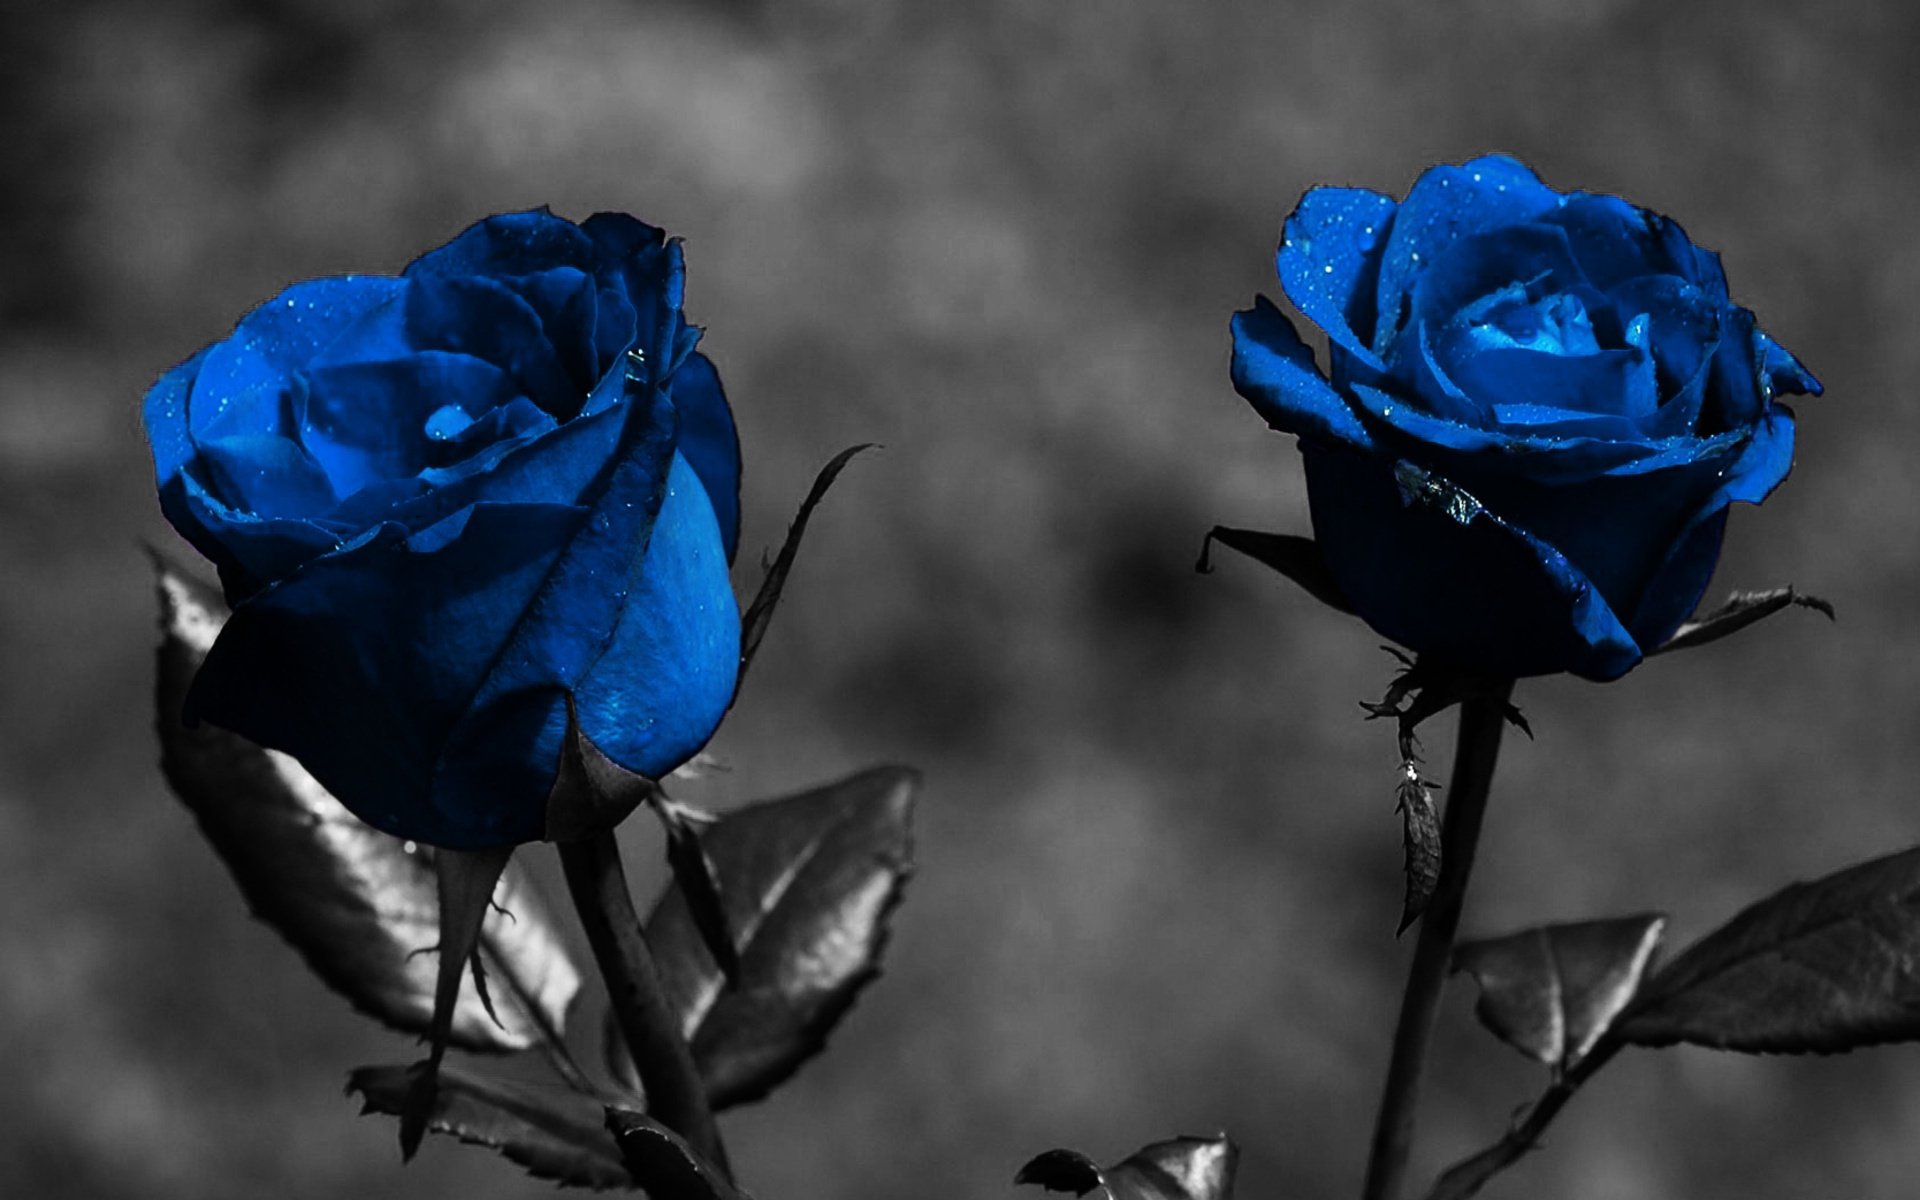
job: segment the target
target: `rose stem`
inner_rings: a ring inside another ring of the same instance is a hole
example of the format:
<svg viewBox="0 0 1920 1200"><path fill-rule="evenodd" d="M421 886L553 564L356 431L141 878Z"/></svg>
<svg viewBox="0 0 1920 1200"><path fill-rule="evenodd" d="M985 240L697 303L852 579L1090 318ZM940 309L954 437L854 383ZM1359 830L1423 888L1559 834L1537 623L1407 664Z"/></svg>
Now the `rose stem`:
<svg viewBox="0 0 1920 1200"><path fill-rule="evenodd" d="M645 1089L648 1114L687 1139L691 1146L730 1177L725 1150L689 1047L667 1003L661 980L631 899L614 833L610 829L576 841L557 843L568 887L610 994L612 1009Z"/></svg>
<svg viewBox="0 0 1920 1200"><path fill-rule="evenodd" d="M1432 900L1420 920L1420 928L1394 1037L1388 1072L1375 1127L1363 1194L1364 1200L1396 1200L1402 1193L1415 1126L1418 1087L1459 923L1496 762L1513 681L1504 679L1488 690L1463 701L1442 834L1441 872Z"/></svg>

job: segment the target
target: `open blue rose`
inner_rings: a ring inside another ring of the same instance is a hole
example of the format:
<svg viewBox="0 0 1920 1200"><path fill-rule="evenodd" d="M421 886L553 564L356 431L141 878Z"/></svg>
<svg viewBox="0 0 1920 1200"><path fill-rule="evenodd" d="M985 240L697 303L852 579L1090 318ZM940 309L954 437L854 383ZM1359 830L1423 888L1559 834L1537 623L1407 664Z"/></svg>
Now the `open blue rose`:
<svg viewBox="0 0 1920 1200"><path fill-rule="evenodd" d="M716 372L681 313L683 265L679 244L627 215L600 213L578 226L542 211L491 217L412 263L401 277L349 276L298 283L247 315L233 332L167 373L147 395L144 413L165 515L217 568L234 611L196 679L188 710L297 759L361 818L392 834L457 849L502 846L540 837L572 692L582 731L618 764L656 778L690 758L710 737L731 700L738 666L740 617L728 575L737 539L740 457L733 421Z"/></svg>
<svg viewBox="0 0 1920 1200"><path fill-rule="evenodd" d="M1730 502L1758 503L1789 473L1795 425L1776 393L1820 393L1820 384L1730 299L1718 256L1695 247L1676 223L1610 196L1552 191L1515 159L1492 156L1423 173L1402 203L1364 189L1321 187L1308 192L1286 224L1277 267L1286 296L1329 337L1331 376L1323 376L1287 318L1263 297L1233 319L1235 387L1275 429L1299 435L1316 538L1338 591L1374 629L1420 653L1505 677L1568 671L1601 681L1622 675L1668 638L1696 607L1717 559Z"/></svg>

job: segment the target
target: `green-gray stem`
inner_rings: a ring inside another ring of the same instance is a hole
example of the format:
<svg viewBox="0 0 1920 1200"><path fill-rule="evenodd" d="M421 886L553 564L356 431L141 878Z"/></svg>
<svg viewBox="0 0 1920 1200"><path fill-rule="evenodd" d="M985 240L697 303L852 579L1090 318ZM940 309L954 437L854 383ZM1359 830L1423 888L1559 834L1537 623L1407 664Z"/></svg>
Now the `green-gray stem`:
<svg viewBox="0 0 1920 1200"><path fill-rule="evenodd" d="M730 1176L725 1149L689 1047L669 1006L629 891L614 834L610 829L578 840L557 843L568 887L610 995L612 1010L645 1090L647 1114L681 1135L692 1147Z"/></svg>
<svg viewBox="0 0 1920 1200"><path fill-rule="evenodd" d="M1499 1141L1448 1169L1428 1194L1427 1200L1468 1200L1496 1175L1534 1149L1548 1126L1582 1085L1622 1047L1620 1043L1604 1037L1585 1058L1563 1078L1555 1081L1529 1109L1525 1118L1509 1130Z"/></svg>
<svg viewBox="0 0 1920 1200"><path fill-rule="evenodd" d="M1363 1196L1365 1200L1397 1200L1402 1192L1414 1134L1420 1078L1431 1038L1440 995L1447 974L1487 802L1513 683L1508 680L1462 701L1457 744L1442 833L1440 878L1421 922L1394 1037L1388 1073L1375 1126Z"/></svg>

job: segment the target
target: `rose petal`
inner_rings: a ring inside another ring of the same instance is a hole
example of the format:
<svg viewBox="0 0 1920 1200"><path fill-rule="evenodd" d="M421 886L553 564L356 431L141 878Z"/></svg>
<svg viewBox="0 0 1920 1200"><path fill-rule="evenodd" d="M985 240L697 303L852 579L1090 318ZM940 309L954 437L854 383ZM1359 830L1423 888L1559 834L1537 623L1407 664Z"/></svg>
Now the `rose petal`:
<svg viewBox="0 0 1920 1200"><path fill-rule="evenodd" d="M1360 448L1371 448L1372 440L1364 425L1316 368L1311 350L1302 342L1290 321L1264 297L1256 297L1255 308L1237 313L1232 319L1233 347L1231 370L1234 387L1274 429L1315 439L1350 443Z"/></svg>
<svg viewBox="0 0 1920 1200"><path fill-rule="evenodd" d="M1392 446L1426 447L1441 471L1478 479L1490 475L1515 475L1557 484L1578 481L1619 469L1661 451L1663 446L1642 441L1619 441L1589 437L1531 436L1518 430L1490 429L1432 415L1399 395L1358 383L1351 388L1357 405L1368 417L1396 435L1383 441Z"/></svg>
<svg viewBox="0 0 1920 1200"><path fill-rule="evenodd" d="M589 271L596 259L592 241L573 224L542 209L491 216L471 226L444 245L417 258L402 272L405 277L524 276L563 266Z"/></svg>
<svg viewBox="0 0 1920 1200"><path fill-rule="evenodd" d="M548 504L475 506L412 538L398 525L382 526L352 546L312 561L285 581L236 609L202 666L188 698L188 710L261 744L289 753L362 819L392 834L454 848L502 845L539 836L541 801L553 771L529 760L523 741L471 748L488 783L443 806L429 806L431 773L447 732L460 717L586 512L578 507Z"/></svg>
<svg viewBox="0 0 1920 1200"><path fill-rule="evenodd" d="M731 589L728 558L720 551L716 521L705 484L683 457L676 456L668 478L666 498L654 523L644 560L602 661L609 666L592 668L575 691L581 729L598 748L631 771L658 778L694 756L713 734L733 698L740 645L740 612Z"/></svg>
<svg viewBox="0 0 1920 1200"><path fill-rule="evenodd" d="M1539 297L1573 291L1586 282L1563 231L1546 225L1534 224L1501 228L1457 239L1436 255L1412 288L1408 323L1422 321L1445 325L1476 301L1511 291Z"/></svg>
<svg viewBox="0 0 1920 1200"><path fill-rule="evenodd" d="M1641 604L1632 617L1632 625L1643 646L1662 645L1696 609L1709 582L1718 553L1730 503L1761 503L1786 477L1791 469L1795 436L1794 416L1785 406L1774 405L1726 472L1724 482L1703 500L1646 588Z"/></svg>
<svg viewBox="0 0 1920 1200"><path fill-rule="evenodd" d="M616 355L601 356L597 343L598 302L595 279L574 267L562 267L501 280L539 315L543 329L571 383L573 393L583 398L614 363Z"/></svg>
<svg viewBox="0 0 1920 1200"><path fill-rule="evenodd" d="M1798 359L1763 332L1755 328L1755 338L1761 349L1762 371L1775 394L1805 394L1821 396L1825 388Z"/></svg>
<svg viewBox="0 0 1920 1200"><path fill-rule="evenodd" d="M1539 181L1527 167L1510 157L1495 155L1476 159L1460 166L1444 165L1433 167L1418 178L1399 208L1380 266L1376 294L1377 321L1371 345L1382 355L1405 323L1413 286L1454 240L1497 228L1525 223L1558 206L1560 196Z"/></svg>
<svg viewBox="0 0 1920 1200"><path fill-rule="evenodd" d="M562 421L578 412L585 395L568 374L536 311L505 284L493 280L469 277L446 278L424 275L409 279L404 313L405 333L410 345L419 350L442 350L471 355L502 368L518 382L520 392ZM360 347L349 347L355 359L375 357Z"/></svg>
<svg viewBox="0 0 1920 1200"><path fill-rule="evenodd" d="M293 285L243 318L228 338L209 347L194 383L189 406L191 427L196 433L217 417L240 396L251 394L277 396L287 378L372 312L394 305L405 287L399 280L382 276L343 276L313 280Z"/></svg>
<svg viewBox="0 0 1920 1200"><path fill-rule="evenodd" d="M519 385L499 367L466 354L426 351L403 359L345 362L316 367L307 373L307 393L300 439L325 471L339 497L349 496L370 484L413 475L435 462L436 443L426 427L434 412L452 406L473 418L513 399ZM313 508L310 513L325 513L327 508Z"/></svg>
<svg viewBox="0 0 1920 1200"><path fill-rule="evenodd" d="M1374 332L1373 294L1381 253L1388 237L1396 206L1391 198L1360 188L1318 187L1307 192L1285 223L1282 243L1276 254L1277 271L1285 293L1306 317L1325 331L1331 342L1377 372L1384 367L1368 344Z"/></svg>
<svg viewBox="0 0 1920 1200"><path fill-rule="evenodd" d="M596 277L622 288L635 313L635 343L645 352L648 367L658 379L671 374L691 350L698 333L686 325L680 313L684 289L684 261L679 241L666 239L663 232L624 213L597 213L579 226L596 245Z"/></svg>
<svg viewBox="0 0 1920 1200"><path fill-rule="evenodd" d="M1552 546L1485 508L1470 506L1454 514L1402 494L1390 461L1341 448L1302 442L1316 540L1341 591L1376 631L1419 652L1490 673L1520 676L1569 671L1599 680L1617 677L1638 662L1642 653L1598 590L1574 564Z"/></svg>
<svg viewBox="0 0 1920 1200"><path fill-rule="evenodd" d="M725 549L727 561L731 564L736 554L739 536L742 459L737 429L717 371L705 355L696 352L689 356L672 378L670 396L679 419L677 449L705 486Z"/></svg>

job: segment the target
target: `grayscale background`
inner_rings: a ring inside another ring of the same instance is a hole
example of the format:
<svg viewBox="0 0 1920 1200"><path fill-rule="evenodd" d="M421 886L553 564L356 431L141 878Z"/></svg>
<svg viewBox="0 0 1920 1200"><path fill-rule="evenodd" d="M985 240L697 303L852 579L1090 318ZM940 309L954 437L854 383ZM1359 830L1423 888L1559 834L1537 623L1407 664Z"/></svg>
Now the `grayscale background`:
<svg viewBox="0 0 1920 1200"><path fill-rule="evenodd" d="M1518 691L1538 740L1510 739L1466 923L1469 932L1658 908L1684 942L1766 890L1920 840L1919 490L1920 108L1909 74L1920 9L1890 2L1520 0L911 4L876 0L709 3L71 0L9 15L0 62L0 1189L13 1196L178 1199L533 1196L548 1190L485 1152L438 1141L402 1170L391 1121L360 1118L340 1089L350 1066L411 1059L415 1044L353 1016L243 904L157 773L150 697L155 606L142 538L189 555L158 517L136 407L151 380L295 278L396 269L485 213L544 204L567 216L626 209L687 238L689 304L733 399L746 449L744 565L777 541L816 468L848 443L875 440L822 509L758 668L714 749L733 769L683 794L722 807L893 759L925 768L920 864L883 977L794 1084L725 1120L745 1180L765 1200L1004 1196L1025 1157L1060 1144L1107 1159L1174 1132L1232 1132L1246 1196L1354 1195L1408 945L1392 940L1401 884L1390 731L1359 719L1393 667L1373 634L1240 559L1194 575L1199 536L1214 522L1305 532L1298 456L1229 387L1227 317L1267 290L1280 222L1306 187L1336 181L1401 193L1424 165L1505 148L1559 187L1612 191L1673 216L1726 259L1737 297L1826 381L1826 398L1802 401L1798 467L1770 504L1737 513L1713 592L1792 583L1833 600L1838 624L1796 610L1715 647L1650 663L1616 684L1529 680ZM1827 1060L1630 1051L1600 1078L1493 1197L1907 1197L1920 1173L1920 1050L1896 1047ZM1472 1022L1470 987L1455 983L1444 1009L1415 1178L1491 1140L1543 1078ZM633 831L642 888L661 878L652 832ZM1443 772L1451 723L1426 738Z"/></svg>

